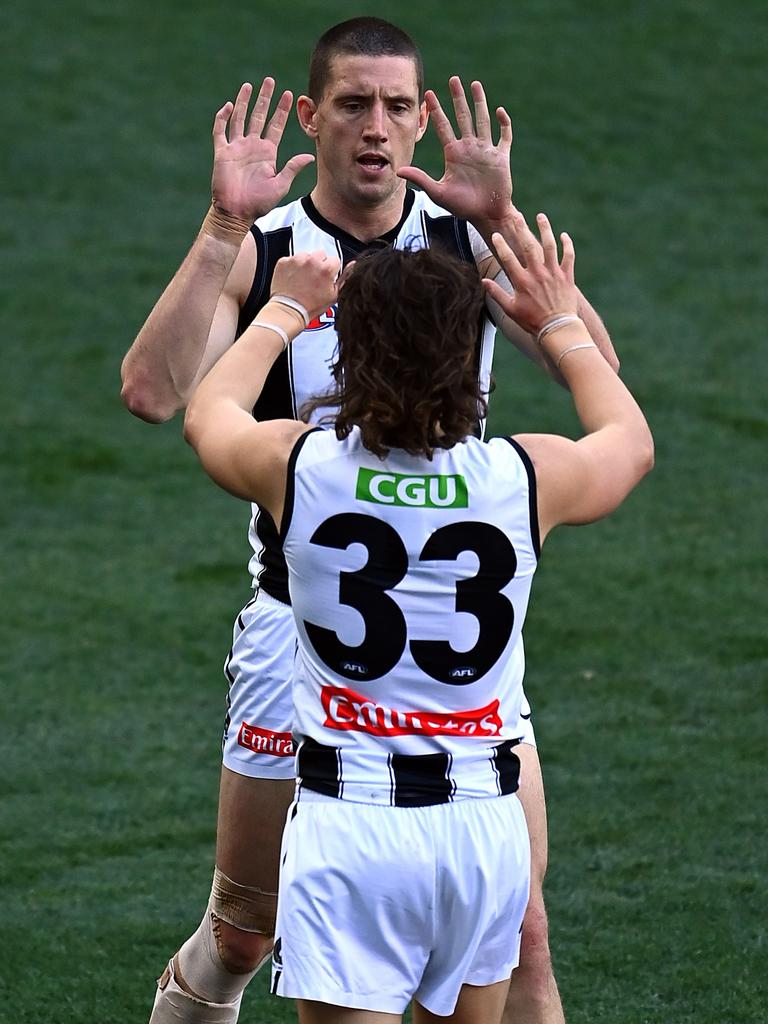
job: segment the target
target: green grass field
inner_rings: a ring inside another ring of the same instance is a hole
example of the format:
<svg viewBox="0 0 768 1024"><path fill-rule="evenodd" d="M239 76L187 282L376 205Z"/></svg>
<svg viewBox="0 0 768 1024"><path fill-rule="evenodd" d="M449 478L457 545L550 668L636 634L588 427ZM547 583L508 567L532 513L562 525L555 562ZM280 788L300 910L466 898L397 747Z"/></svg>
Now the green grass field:
<svg viewBox="0 0 768 1024"><path fill-rule="evenodd" d="M17 1024L145 1021L165 959L198 922L210 883L224 683L221 668L234 611L247 599L245 508L212 487L181 440L179 421L154 429L131 418L119 403L119 361L190 242L207 206L211 118L242 81L272 73L280 84L303 91L308 53L318 32L346 16L374 11L407 27L424 48L429 82L445 95L449 73L482 78L492 102L506 103L515 122L514 169L517 203L529 214L542 207L576 239L579 282L606 320L623 361L623 373L649 415L657 445L657 470L611 520L586 530L560 531L546 545L527 627L528 679L547 786L551 836L548 900L556 971L570 1024L757 1024L768 1019L766 975L766 539L766 257L768 138L764 116L768 14L762 2L550 0L472 5L438 2L249 4L63 2L45 11L14 1L3 22L2 336L0 467L2 558L0 793L0 1021ZM501 346L491 429L576 431L567 396ZM267 996L265 974L251 988L240 1020L246 1024L292 1021L292 1007ZM431 136L418 151L423 167L438 170L438 149ZM292 129L284 155L305 147Z"/></svg>

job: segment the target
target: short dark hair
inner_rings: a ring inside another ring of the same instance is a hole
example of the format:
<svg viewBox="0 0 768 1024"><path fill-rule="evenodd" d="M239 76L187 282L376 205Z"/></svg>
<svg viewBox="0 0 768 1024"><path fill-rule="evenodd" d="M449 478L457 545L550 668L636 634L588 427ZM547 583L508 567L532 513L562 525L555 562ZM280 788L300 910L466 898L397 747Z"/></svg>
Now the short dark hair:
<svg viewBox="0 0 768 1024"><path fill-rule="evenodd" d="M484 293L475 264L467 264L437 249L403 250L387 247L359 259L340 288L337 314L338 356L332 368L335 385L331 393L311 401L303 414L328 405L339 407L334 426L339 439L348 436L354 426L360 427L364 447L383 458L392 447L431 458L435 448L449 448L476 432L480 418L485 416L487 405L478 379L477 346L484 308Z"/></svg>
<svg viewBox="0 0 768 1024"><path fill-rule="evenodd" d="M424 80L423 63L420 51L406 32L385 20L375 17L356 17L333 26L320 37L313 51L310 61L308 94L316 103L321 100L330 78L332 61L337 55L390 56L403 56L413 60L415 67L419 99L423 97Z"/></svg>

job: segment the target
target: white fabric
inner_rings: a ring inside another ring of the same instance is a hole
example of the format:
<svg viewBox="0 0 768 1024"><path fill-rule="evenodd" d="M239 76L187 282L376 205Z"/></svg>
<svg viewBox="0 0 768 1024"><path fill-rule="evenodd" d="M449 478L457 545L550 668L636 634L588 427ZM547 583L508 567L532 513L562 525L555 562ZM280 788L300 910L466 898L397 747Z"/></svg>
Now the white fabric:
<svg viewBox="0 0 768 1024"><path fill-rule="evenodd" d="M414 998L436 1015L451 1015L463 984L488 985L507 979L518 962L522 922L528 898L529 874L529 842L522 807L516 796L415 808L395 808L358 804L303 793L289 814L284 840L272 989L278 995L319 1001L335 1005L400 1014Z"/></svg>
<svg viewBox="0 0 768 1024"><path fill-rule="evenodd" d="M223 765L237 774L258 778L291 779L296 775L292 741L288 745L293 726L292 682L296 647L296 631L291 607L278 601L262 591L238 614L235 624L233 648L225 664L226 675L230 679L227 721L223 742ZM528 701L523 697L519 722L512 731L526 744L537 745Z"/></svg>
<svg viewBox="0 0 768 1024"><path fill-rule="evenodd" d="M380 460L364 448L357 428L341 442L331 430L306 434L295 463L293 508L284 543L299 642L294 681L295 735L300 745L307 737L326 747L339 748L340 797L360 801L396 803L391 756L449 754L451 799L503 795L493 756L498 745L520 738L524 665L522 629L538 553L538 532L531 520L531 481L524 460L507 440L498 438L486 443L472 437L448 450L437 450L432 461L396 450ZM299 774L308 782L299 749Z"/></svg>
<svg viewBox="0 0 768 1024"><path fill-rule="evenodd" d="M290 606L283 604L261 591L238 614L233 631L233 645L225 664L225 674L229 682L228 710L223 742L223 765L235 773L257 778L290 779L294 778L294 749L292 740L293 710L291 690L296 640L294 621Z"/></svg>

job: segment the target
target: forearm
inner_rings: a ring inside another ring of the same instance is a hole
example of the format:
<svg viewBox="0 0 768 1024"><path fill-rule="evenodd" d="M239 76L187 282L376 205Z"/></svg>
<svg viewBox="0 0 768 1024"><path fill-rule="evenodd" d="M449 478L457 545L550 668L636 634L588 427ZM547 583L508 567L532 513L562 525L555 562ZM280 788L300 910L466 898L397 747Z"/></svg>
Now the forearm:
<svg viewBox="0 0 768 1024"><path fill-rule="evenodd" d="M583 321L593 341L614 373L618 374L621 365L607 330L599 315L579 290L577 308L578 314Z"/></svg>
<svg viewBox="0 0 768 1024"><path fill-rule="evenodd" d="M239 339L210 370L200 383L191 399L186 412L184 430L185 438L194 446L197 435L215 424L221 403L230 403L240 409L250 413L259 398L272 365L284 350L284 342L278 333L261 324L273 324L284 332L290 341L302 331L303 325L291 311L274 302L269 302Z"/></svg>
<svg viewBox="0 0 768 1024"><path fill-rule="evenodd" d="M598 349L592 346L594 339L583 322L577 322L563 327L545 336L541 343L541 348L563 376L572 395L576 411L586 436L606 429L621 430L640 447L652 447L651 435L645 418L631 394Z"/></svg>
<svg viewBox="0 0 768 1024"><path fill-rule="evenodd" d="M209 213L189 253L156 304L123 361L121 372L123 400L132 413L151 422L163 422L186 405L205 354L218 305L248 229L245 223L228 225ZM234 339L235 309L230 312L231 334L226 343Z"/></svg>

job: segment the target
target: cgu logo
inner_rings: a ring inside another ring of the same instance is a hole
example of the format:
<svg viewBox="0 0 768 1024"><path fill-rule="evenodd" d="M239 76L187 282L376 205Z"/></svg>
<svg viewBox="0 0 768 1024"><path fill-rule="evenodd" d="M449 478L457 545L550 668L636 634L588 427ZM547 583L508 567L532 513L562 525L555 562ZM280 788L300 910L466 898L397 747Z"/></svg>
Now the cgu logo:
<svg viewBox="0 0 768 1024"><path fill-rule="evenodd" d="M422 476L388 473L360 468L358 474L356 490L356 500L407 507L446 508L468 508L468 492L465 478L461 475L426 475Z"/></svg>
<svg viewBox="0 0 768 1024"><path fill-rule="evenodd" d="M310 331L322 330L335 325L336 305L326 308L325 312L312 319L305 330Z"/></svg>

